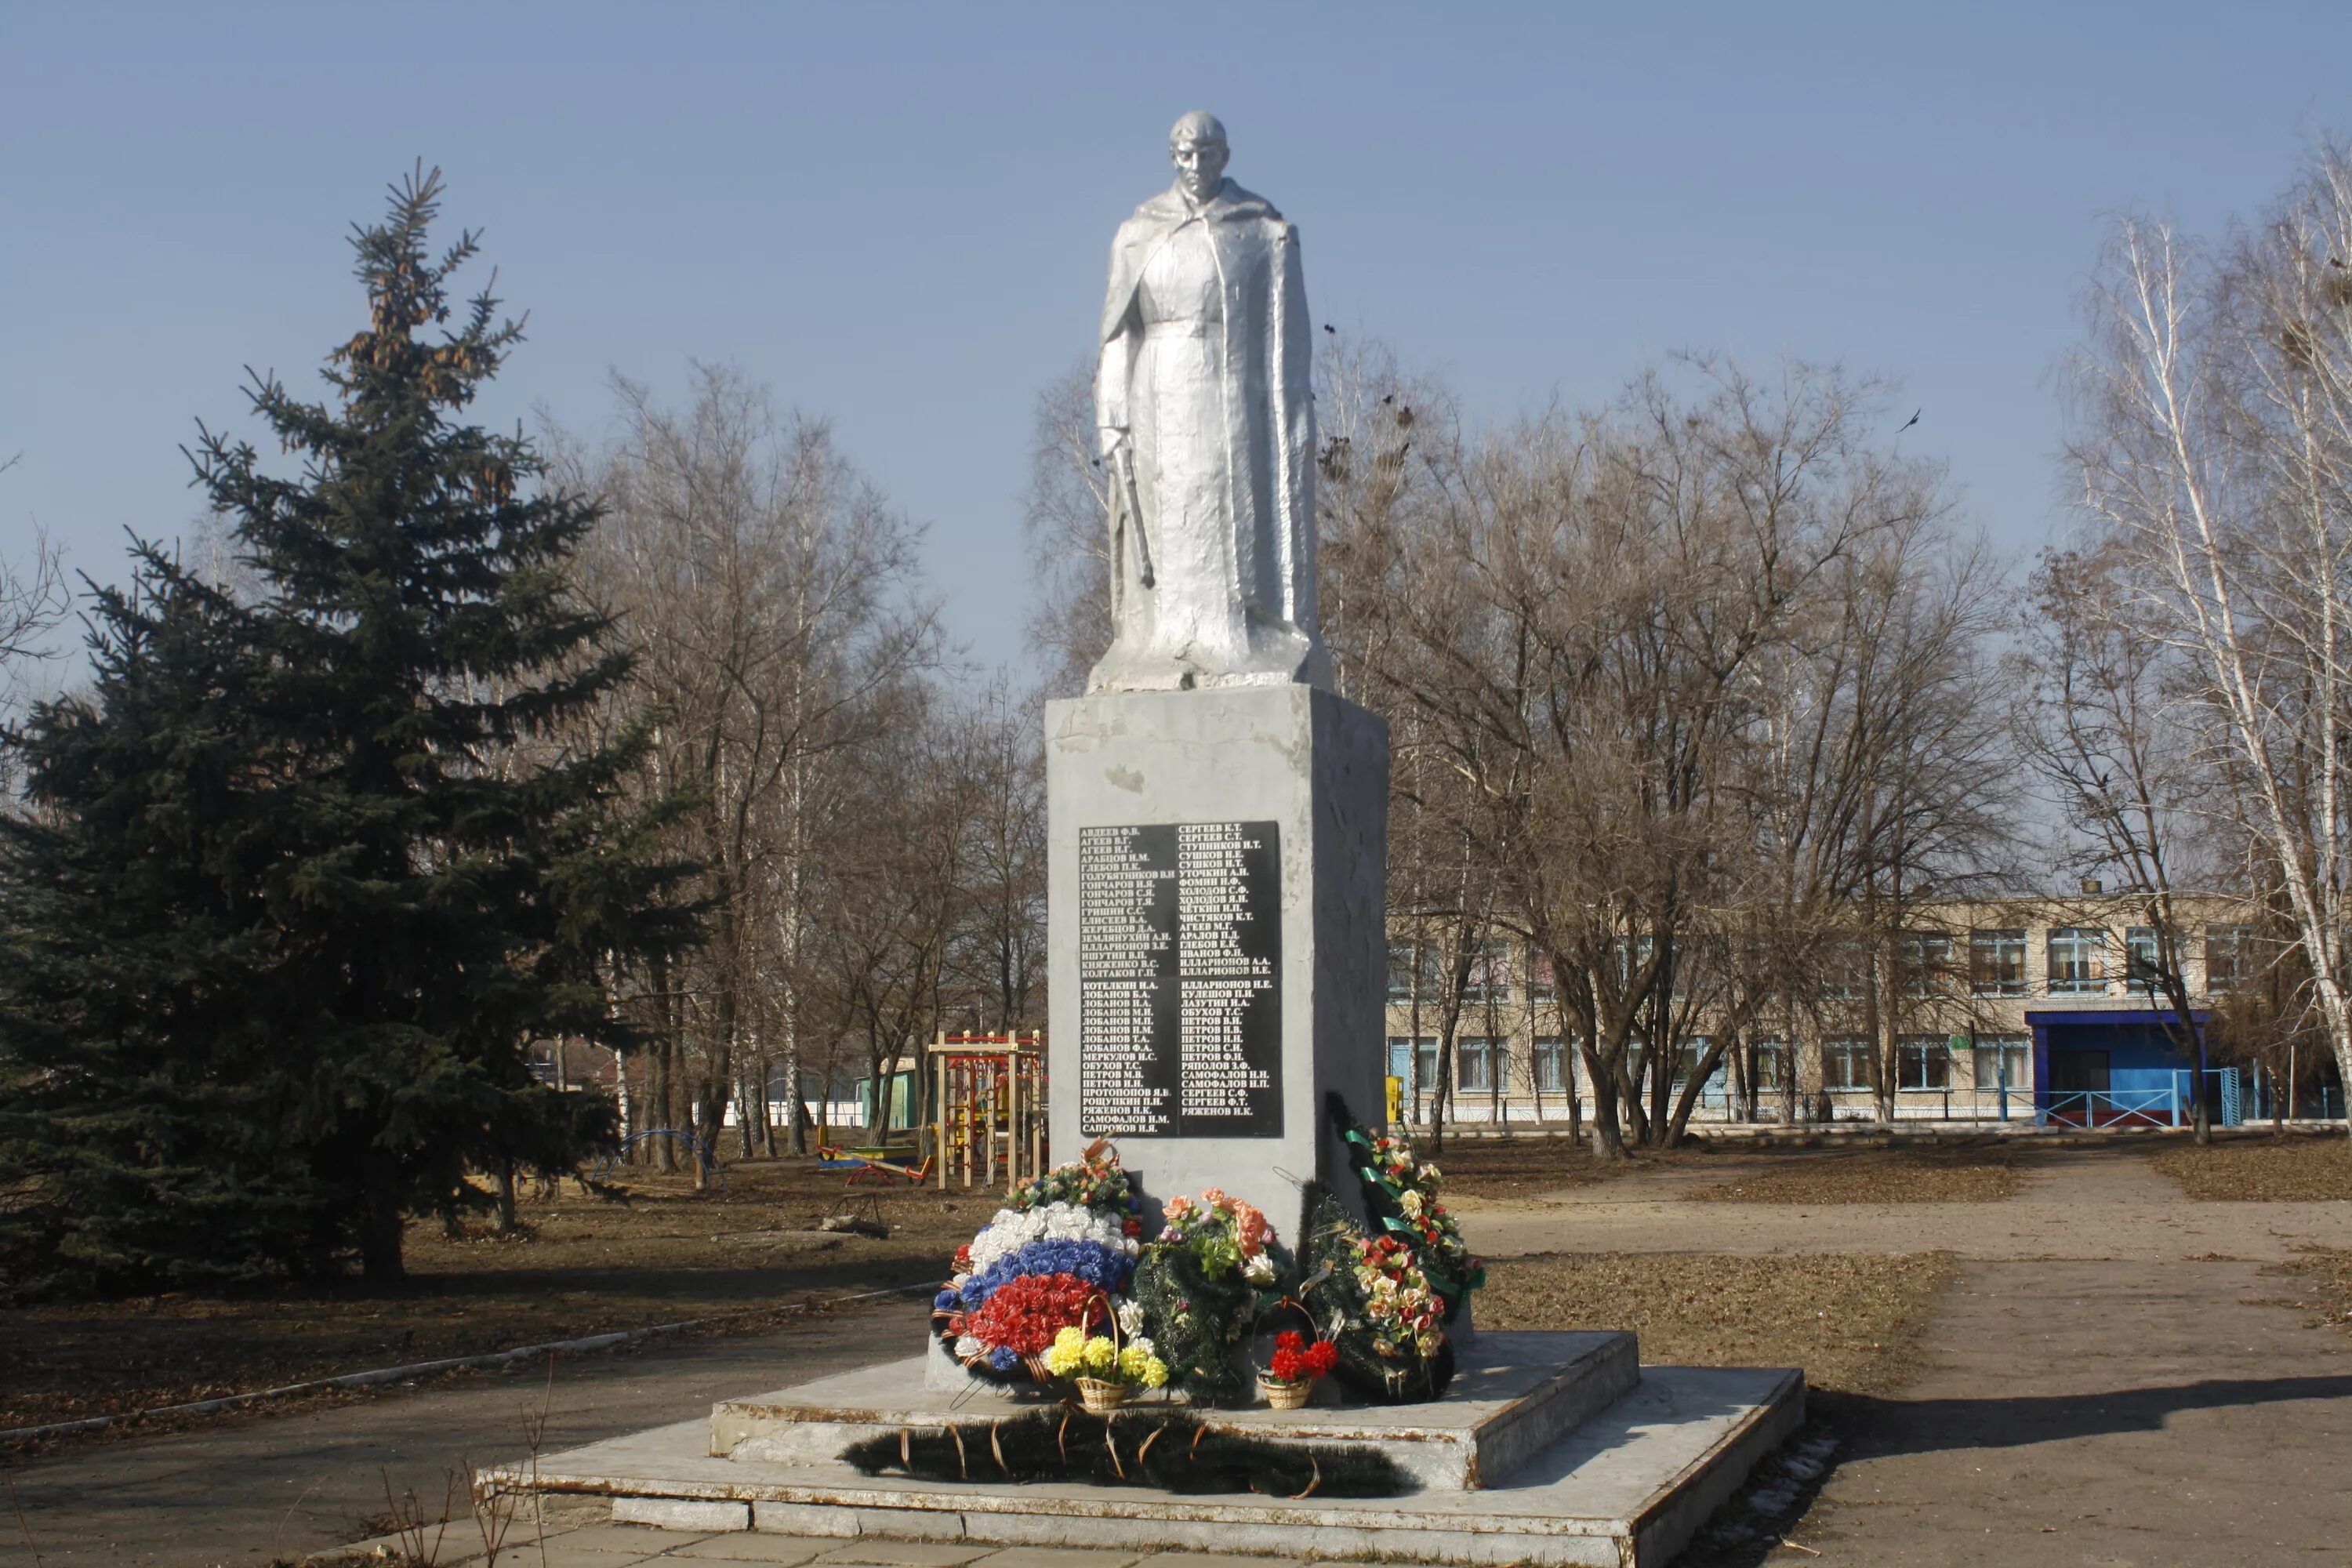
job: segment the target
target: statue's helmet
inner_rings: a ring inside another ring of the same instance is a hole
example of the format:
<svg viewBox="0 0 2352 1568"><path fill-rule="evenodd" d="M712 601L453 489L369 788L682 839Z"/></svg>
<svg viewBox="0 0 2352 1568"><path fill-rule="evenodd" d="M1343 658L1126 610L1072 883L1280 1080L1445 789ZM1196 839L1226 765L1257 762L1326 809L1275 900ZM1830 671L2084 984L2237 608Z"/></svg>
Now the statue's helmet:
<svg viewBox="0 0 2352 1568"><path fill-rule="evenodd" d="M1171 131L1171 146L1174 147L1188 142L1197 143L1213 142L1221 146L1228 144L1225 128L1214 115L1205 110L1196 110L1181 116Z"/></svg>

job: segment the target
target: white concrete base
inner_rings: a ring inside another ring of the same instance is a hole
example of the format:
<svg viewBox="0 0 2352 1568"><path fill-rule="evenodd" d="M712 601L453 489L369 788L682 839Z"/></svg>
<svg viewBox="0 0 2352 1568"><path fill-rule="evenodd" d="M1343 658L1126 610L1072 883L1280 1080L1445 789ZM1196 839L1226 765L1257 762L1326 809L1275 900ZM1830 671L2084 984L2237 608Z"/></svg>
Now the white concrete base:
<svg viewBox="0 0 2352 1568"><path fill-rule="evenodd" d="M1790 1370L1648 1367L1632 1392L1476 1489L1439 1486L1388 1500L1285 1499L1253 1495L1184 1497L1129 1488L929 1482L864 1476L836 1459L782 1462L712 1457L710 1425L690 1421L541 1458L535 1481L544 1491L612 1497L616 1515L657 1522L656 1502L698 1502L749 1508L760 1531L1006 1544L1157 1548L1448 1563L1571 1563L1640 1568L1666 1563L1803 1415L1803 1374ZM534 1479L527 1469L486 1471L485 1485L527 1490Z"/></svg>
<svg viewBox="0 0 2352 1568"><path fill-rule="evenodd" d="M1422 1487L1475 1489L1515 1468L1632 1390L1639 1375L1635 1336L1622 1332L1491 1333L1458 1349L1459 1369L1444 1399L1416 1405L1344 1404L1331 1383L1318 1384L1316 1401L1301 1410L1282 1413L1262 1405L1197 1412L1210 1428L1255 1436L1379 1449ZM831 1461L852 1441L878 1434L1016 1415L1023 1405L958 1396L933 1387L920 1357L834 1375L760 1397L723 1401L712 1409L710 1454L740 1461L788 1464ZM1026 1404L1055 1404L1040 1390Z"/></svg>
<svg viewBox="0 0 2352 1568"><path fill-rule="evenodd" d="M693 1500L655 1496L615 1496L612 1502L612 1520L617 1523L630 1523L698 1533L747 1531L752 1528L752 1505L745 1501Z"/></svg>

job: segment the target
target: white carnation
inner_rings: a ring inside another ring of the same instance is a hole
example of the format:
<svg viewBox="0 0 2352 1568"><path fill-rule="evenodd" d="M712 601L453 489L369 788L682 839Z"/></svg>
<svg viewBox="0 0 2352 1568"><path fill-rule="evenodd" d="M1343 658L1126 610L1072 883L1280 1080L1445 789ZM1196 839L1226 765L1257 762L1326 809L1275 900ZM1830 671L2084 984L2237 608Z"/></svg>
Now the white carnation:
<svg viewBox="0 0 2352 1568"><path fill-rule="evenodd" d="M958 1359L968 1361L982 1353L985 1347L977 1337L967 1334L959 1337L954 1345L954 1354Z"/></svg>
<svg viewBox="0 0 2352 1568"><path fill-rule="evenodd" d="M1121 1303L1116 1313L1120 1332L1132 1342L1140 1332L1144 1321L1143 1310L1139 1303L1129 1300Z"/></svg>
<svg viewBox="0 0 2352 1568"><path fill-rule="evenodd" d="M1026 1211L1002 1210L974 1238L969 1248L971 1272L981 1275L993 1263L1033 1242L1045 1239L1097 1242L1133 1257L1138 1249L1136 1244L1125 1237L1119 1220L1079 1205L1058 1202Z"/></svg>
<svg viewBox="0 0 2352 1568"><path fill-rule="evenodd" d="M1276 1277L1273 1260L1268 1253L1262 1251L1248 1260L1243 1269L1244 1277L1253 1283L1263 1286L1272 1284Z"/></svg>

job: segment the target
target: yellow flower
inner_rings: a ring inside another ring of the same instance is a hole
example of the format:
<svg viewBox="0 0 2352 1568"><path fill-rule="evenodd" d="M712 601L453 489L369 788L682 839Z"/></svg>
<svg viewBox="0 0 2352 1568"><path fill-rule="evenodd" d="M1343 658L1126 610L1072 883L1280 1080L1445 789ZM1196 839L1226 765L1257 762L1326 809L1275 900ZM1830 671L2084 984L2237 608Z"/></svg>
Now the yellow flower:
<svg viewBox="0 0 2352 1568"><path fill-rule="evenodd" d="M1070 1375L1080 1369L1084 1363L1086 1340L1083 1331L1074 1326L1066 1326L1058 1331L1055 1340L1045 1354L1045 1362L1048 1371L1057 1376Z"/></svg>
<svg viewBox="0 0 2352 1568"><path fill-rule="evenodd" d="M1166 1385L1170 1371L1162 1360L1155 1356L1148 1356L1141 1373L1141 1383L1146 1388L1157 1389Z"/></svg>
<svg viewBox="0 0 2352 1568"><path fill-rule="evenodd" d="M1140 1381L1151 1359L1149 1353L1135 1346L1129 1345L1119 1350L1117 1361L1118 1371L1124 1381Z"/></svg>
<svg viewBox="0 0 2352 1568"><path fill-rule="evenodd" d="M1111 1339L1105 1336L1097 1336L1086 1341L1083 1354L1085 1365L1089 1371L1099 1372L1110 1370L1117 1363L1118 1351Z"/></svg>

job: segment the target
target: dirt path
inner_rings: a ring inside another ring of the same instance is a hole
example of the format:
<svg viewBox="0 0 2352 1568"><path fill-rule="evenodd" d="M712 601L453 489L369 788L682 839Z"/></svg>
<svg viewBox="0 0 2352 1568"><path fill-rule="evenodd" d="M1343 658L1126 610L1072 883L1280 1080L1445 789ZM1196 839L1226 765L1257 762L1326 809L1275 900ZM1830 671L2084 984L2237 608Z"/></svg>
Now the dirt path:
<svg viewBox="0 0 2352 1568"><path fill-rule="evenodd" d="M83 1447L0 1472L14 1489L44 1568L99 1563L183 1568L264 1563L373 1534L357 1522L383 1513L385 1479L425 1496L439 1512L446 1471L512 1458L523 1450L522 1420L549 1396L543 1365L510 1374L456 1378L419 1390L325 1409L216 1421L183 1433ZM894 1300L847 1309L759 1338L658 1342L645 1351L583 1359L559 1367L549 1406L546 1448L562 1449L671 1421L724 1397L773 1388L901 1353L925 1331L927 1302ZM36 1557L0 1497L0 1568L31 1568Z"/></svg>
<svg viewBox="0 0 2352 1568"><path fill-rule="evenodd" d="M1723 1204L1685 1201L1683 1189L1724 1179L1721 1171L1706 1171L1704 1183L1675 1168L1526 1201L1464 1200L1457 1207L1472 1247L1492 1258L1554 1251L1770 1254L1813 1252L1909 1252L1944 1250L1969 1259L2107 1258L2153 1263L2207 1256L2266 1262L2288 1258L2299 1246L2352 1248L2352 1203L2190 1203L2134 1148L2053 1147L2027 1155L2031 1174L2017 1197L1993 1204Z"/></svg>

